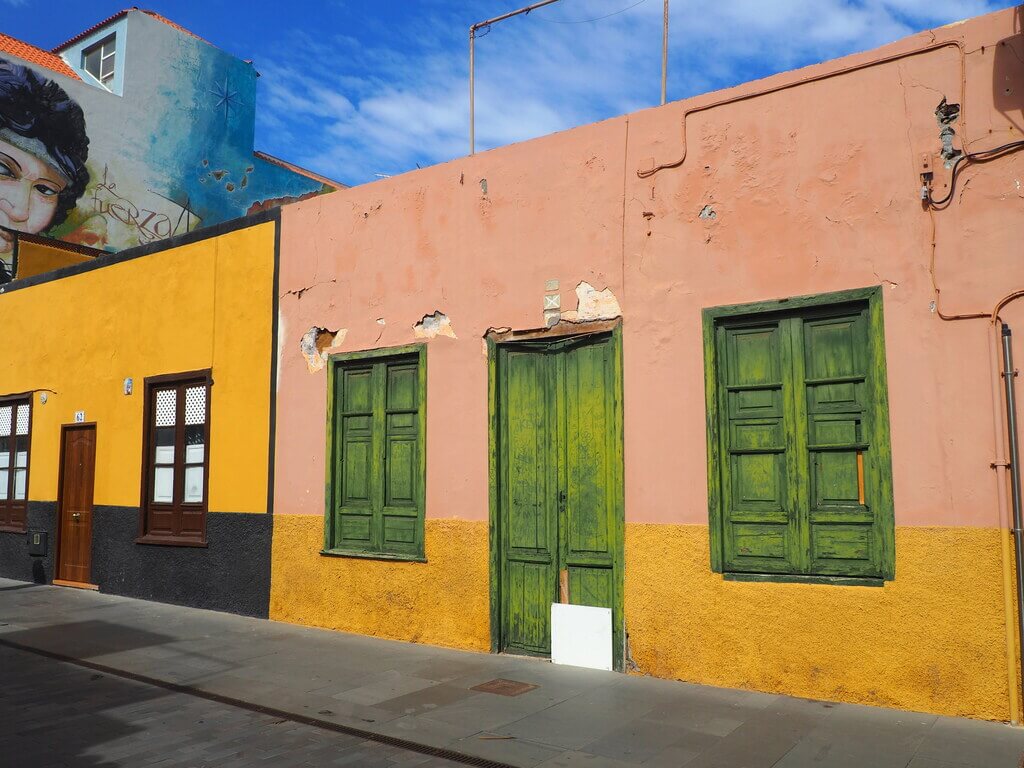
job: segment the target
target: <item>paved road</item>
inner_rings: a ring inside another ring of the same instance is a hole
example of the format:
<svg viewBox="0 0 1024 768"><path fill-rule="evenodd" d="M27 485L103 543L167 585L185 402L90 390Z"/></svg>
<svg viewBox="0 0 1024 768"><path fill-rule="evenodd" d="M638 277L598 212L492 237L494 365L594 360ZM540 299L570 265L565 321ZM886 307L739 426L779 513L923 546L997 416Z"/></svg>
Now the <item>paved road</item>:
<svg viewBox="0 0 1024 768"><path fill-rule="evenodd" d="M445 768L459 764L262 714L63 663L23 651L0 647L0 766L7 768L104 768L144 766L204 768L332 766Z"/></svg>
<svg viewBox="0 0 1024 768"><path fill-rule="evenodd" d="M560 666L536 660L402 643L64 588L0 580L0 768L55 765L94 766L184 765L225 767L248 765L286 768L297 765L451 765L411 750L411 754L329 728L346 728L528 768L1023 768L1024 727L697 685ZM502 679L527 683L534 688L514 698L480 690L479 685ZM214 703L203 695L250 703L242 707ZM254 714L251 705L276 710L278 717ZM124 676L146 677L153 683L139 686ZM299 726L307 717L330 727ZM45 654L79 662L62 665Z"/></svg>

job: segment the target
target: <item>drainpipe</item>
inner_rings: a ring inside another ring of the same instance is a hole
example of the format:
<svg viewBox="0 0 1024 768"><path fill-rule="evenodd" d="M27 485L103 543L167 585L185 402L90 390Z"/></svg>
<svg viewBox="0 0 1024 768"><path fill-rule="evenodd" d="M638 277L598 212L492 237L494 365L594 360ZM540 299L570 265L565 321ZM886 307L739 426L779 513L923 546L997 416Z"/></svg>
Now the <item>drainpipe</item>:
<svg viewBox="0 0 1024 768"><path fill-rule="evenodd" d="M1017 374L1013 364L1012 347L1012 331L1006 323L1002 323L1001 328L1003 367L1002 375L1004 384L1007 419L1013 515L1013 525L1012 530L1015 550L1018 639L1022 659L1024 659L1024 550L1022 514L1019 441L1015 395L1015 378Z"/></svg>

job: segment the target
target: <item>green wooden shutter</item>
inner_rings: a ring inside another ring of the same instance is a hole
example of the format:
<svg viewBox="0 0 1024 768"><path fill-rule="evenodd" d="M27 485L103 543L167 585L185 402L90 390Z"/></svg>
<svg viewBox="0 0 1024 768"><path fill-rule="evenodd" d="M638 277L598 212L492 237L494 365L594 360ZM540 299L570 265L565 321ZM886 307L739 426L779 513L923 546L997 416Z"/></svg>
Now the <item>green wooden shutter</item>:
<svg viewBox="0 0 1024 768"><path fill-rule="evenodd" d="M745 327L717 329L721 364L719 386L722 449L723 553L725 570L772 573L791 573L800 569L801 549L795 492L790 481L794 452L795 419L791 403L786 396L791 387L790 344L784 323L778 321Z"/></svg>
<svg viewBox="0 0 1024 768"><path fill-rule="evenodd" d="M614 391L613 344L609 337L596 341L585 337L581 342L569 346L564 356L564 413L565 425L561 432L564 436L564 524L561 528L562 567L568 570L570 602L579 605L613 608L615 603L616 500L614 495L617 452L614 427L615 411Z"/></svg>
<svg viewBox="0 0 1024 768"><path fill-rule="evenodd" d="M383 552L414 555L421 552L423 507L422 501L420 412L419 373L417 361L383 363L386 387L381 428L383 436L383 480L381 493L380 545Z"/></svg>
<svg viewBox="0 0 1024 768"><path fill-rule="evenodd" d="M831 295L706 311L715 367L709 370L709 434L715 437L709 445L714 568L733 573L874 579L894 577L893 509L881 297L876 289L859 291L856 303L843 294L830 304Z"/></svg>
<svg viewBox="0 0 1024 768"><path fill-rule="evenodd" d="M338 416L339 440L335 481L340 503L337 514L333 546L341 549L370 552L374 549L373 525L375 488L374 413L374 396L375 386L373 366L342 368L336 380L338 387L336 402L341 405Z"/></svg>
<svg viewBox="0 0 1024 768"><path fill-rule="evenodd" d="M500 384L505 421L502 436L503 475L501 485L506 495L503 504L507 515L503 526L502 591L505 646L530 653L550 653L550 605L556 598L558 543L557 517L558 463L549 459L556 454L557 436L555 418L553 358L528 347L522 351L502 347L500 351L502 376Z"/></svg>
<svg viewBox="0 0 1024 768"><path fill-rule="evenodd" d="M803 345L804 391L803 404L806 408L808 540L809 571L816 574L854 576L881 576L883 541L880 523L870 498L877 489L868 487L875 471L866 471L874 461L870 371L870 343L866 309L854 314L803 321L799 339Z"/></svg>
<svg viewBox="0 0 1024 768"><path fill-rule="evenodd" d="M421 357L414 354L385 359L353 357L336 364L334 375L334 462L329 496L335 506L326 542L328 551L338 554L364 554L418 558L423 556L424 482L424 399L425 373Z"/></svg>

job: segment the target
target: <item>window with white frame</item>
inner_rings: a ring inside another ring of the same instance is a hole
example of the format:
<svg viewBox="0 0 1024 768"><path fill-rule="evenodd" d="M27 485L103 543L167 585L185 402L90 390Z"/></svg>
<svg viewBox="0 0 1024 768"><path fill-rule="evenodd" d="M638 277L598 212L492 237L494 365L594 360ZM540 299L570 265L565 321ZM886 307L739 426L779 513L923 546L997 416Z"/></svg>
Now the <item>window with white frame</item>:
<svg viewBox="0 0 1024 768"><path fill-rule="evenodd" d="M83 51L83 68L104 85L108 85L114 76L116 59L115 52L116 34L111 34L106 38Z"/></svg>

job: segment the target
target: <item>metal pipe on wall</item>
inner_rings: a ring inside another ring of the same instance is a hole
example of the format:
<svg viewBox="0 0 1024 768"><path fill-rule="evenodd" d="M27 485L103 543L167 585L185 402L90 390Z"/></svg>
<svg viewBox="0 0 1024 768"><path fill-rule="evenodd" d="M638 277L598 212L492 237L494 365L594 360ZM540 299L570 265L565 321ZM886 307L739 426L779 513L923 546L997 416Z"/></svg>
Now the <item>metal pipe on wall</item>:
<svg viewBox="0 0 1024 768"><path fill-rule="evenodd" d="M666 104L667 78L668 48L669 12L669 0L664 0L663 23L662 71L661 86L661 105Z"/></svg>
<svg viewBox="0 0 1024 768"><path fill-rule="evenodd" d="M475 40L476 26L471 26L469 30L469 131L470 156L475 154L475 106L474 102L475 98L474 72L475 68Z"/></svg>
<svg viewBox="0 0 1024 768"><path fill-rule="evenodd" d="M1012 331L1006 323L1002 323L1001 328L1004 385L1010 455L1009 459L1011 470L1011 492L1013 515L1013 534L1015 554L1018 631L1018 639L1020 646L1021 658L1024 659L1024 549L1022 517L1019 440L1015 394L1015 380L1017 373L1013 365L1012 346Z"/></svg>

